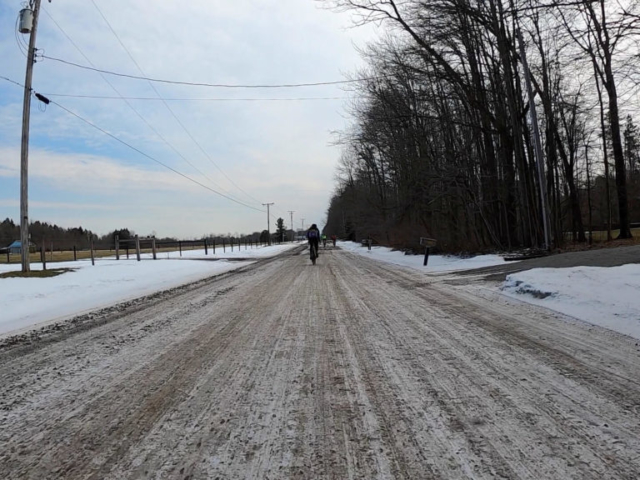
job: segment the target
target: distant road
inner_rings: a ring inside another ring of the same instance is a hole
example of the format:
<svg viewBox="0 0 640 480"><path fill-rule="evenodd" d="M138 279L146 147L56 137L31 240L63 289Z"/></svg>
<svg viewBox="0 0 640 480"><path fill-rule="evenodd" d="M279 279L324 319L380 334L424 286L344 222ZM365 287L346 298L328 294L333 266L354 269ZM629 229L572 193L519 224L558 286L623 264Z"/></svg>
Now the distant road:
<svg viewBox="0 0 640 480"><path fill-rule="evenodd" d="M54 334L32 344L28 339L0 350L0 471L4 479L84 478L269 479L636 479L640 477L640 350L635 340L491 294L428 279L421 274L331 248L322 252L316 267L311 266L306 253L285 255L221 278L210 280L97 316L77 330Z"/></svg>

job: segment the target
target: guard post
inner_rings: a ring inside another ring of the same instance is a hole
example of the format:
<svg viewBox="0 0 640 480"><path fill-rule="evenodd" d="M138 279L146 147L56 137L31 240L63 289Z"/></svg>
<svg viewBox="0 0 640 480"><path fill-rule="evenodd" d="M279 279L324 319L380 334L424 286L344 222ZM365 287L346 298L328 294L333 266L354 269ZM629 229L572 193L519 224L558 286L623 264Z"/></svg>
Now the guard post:
<svg viewBox="0 0 640 480"><path fill-rule="evenodd" d="M437 243L436 239L425 237L420 237L420 245L425 247L425 254L424 259L423 266L427 266L429 257L430 249L430 248L435 247Z"/></svg>
<svg viewBox="0 0 640 480"><path fill-rule="evenodd" d="M136 253L137 261L140 262L141 260L140 241L138 235L135 236L135 241Z"/></svg>

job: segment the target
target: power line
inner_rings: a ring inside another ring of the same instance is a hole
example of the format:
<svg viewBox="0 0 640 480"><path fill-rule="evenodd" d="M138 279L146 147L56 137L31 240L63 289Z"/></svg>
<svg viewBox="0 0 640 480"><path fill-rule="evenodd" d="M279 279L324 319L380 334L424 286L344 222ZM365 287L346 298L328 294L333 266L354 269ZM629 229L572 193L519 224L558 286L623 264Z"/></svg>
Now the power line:
<svg viewBox="0 0 640 480"><path fill-rule="evenodd" d="M208 186L186 175L137 148L98 126L76 113L53 100L49 100L50 103L55 105L75 117L92 127L122 144L135 151L141 155L153 161L177 174L186 179L216 194L243 206L264 213L264 210L257 208L235 199ZM19 87L24 88L24 85L21 84L4 76L0 75L0 78ZM31 92L38 95L33 89L31 89Z"/></svg>
<svg viewBox="0 0 640 480"><path fill-rule="evenodd" d="M122 99L125 103L148 128L163 142L185 162L210 182L215 187L224 191L223 187L219 185L192 163L171 143L154 127L148 122L145 118L120 92L105 76L101 74L102 79L103 79L119 97L112 97ZM46 9L43 9L45 13L61 32L80 54L89 64L93 65L92 61L74 41ZM228 192L224 192L230 195Z"/></svg>
<svg viewBox="0 0 640 480"><path fill-rule="evenodd" d="M190 82L173 80L161 79L143 76L138 76L111 71L80 64L42 54L41 57L64 64L109 75L139 80L145 80L150 82L176 85L193 86L215 88L257 89L262 88L266 89L289 88L299 88L348 84L372 80L375 78L363 78L347 80L318 82L289 84L218 84L199 82Z"/></svg>
<svg viewBox="0 0 640 480"><path fill-rule="evenodd" d="M316 101L337 100L346 100L348 97L303 97L281 98L194 98L175 98L139 97L112 96L100 95L81 95L73 94L51 93L47 93L44 95L55 97L78 98L112 100L131 100L154 101L200 101L223 102L232 102L236 101L249 102L261 102L263 101L272 102Z"/></svg>
<svg viewBox="0 0 640 480"><path fill-rule="evenodd" d="M262 203L246 192L229 177L211 157L204 149L182 122L168 104L162 97L153 84L149 80L149 84L155 93L176 121L189 137L205 156L218 170L228 181L249 198L258 204ZM145 75L143 70L133 56L103 13L95 2L94 0L90 0L113 34L116 38L131 60L135 65L141 74Z"/></svg>
<svg viewBox="0 0 640 480"><path fill-rule="evenodd" d="M243 206L264 213L264 210L257 208L235 199L208 186L186 175L137 148L119 138L76 113L53 100L49 100L51 104L53 104L92 127L122 144L135 151L141 155L153 161L177 174L186 179L216 194ZM22 88L25 86L0 74L0 78ZM35 93L33 89L30 90Z"/></svg>
<svg viewBox="0 0 640 480"><path fill-rule="evenodd" d="M15 85L24 89L24 85L11 79L0 75L0 79L2 79Z"/></svg>
<svg viewBox="0 0 640 480"><path fill-rule="evenodd" d="M51 104L53 104L92 127L145 157L186 179L216 194L243 206L263 213L265 211L242 202L220 192L188 176L137 148L126 142L76 113L53 100L49 100Z"/></svg>

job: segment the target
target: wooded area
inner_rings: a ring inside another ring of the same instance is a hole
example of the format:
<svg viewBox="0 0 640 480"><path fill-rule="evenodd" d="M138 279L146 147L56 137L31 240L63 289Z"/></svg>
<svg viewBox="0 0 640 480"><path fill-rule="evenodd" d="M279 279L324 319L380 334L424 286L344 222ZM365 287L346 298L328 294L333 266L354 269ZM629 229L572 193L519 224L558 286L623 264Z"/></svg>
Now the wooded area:
<svg viewBox="0 0 640 480"><path fill-rule="evenodd" d="M548 211L548 228L553 246L558 247L569 241L587 242L590 229L613 230L620 239L631 238L631 223L640 221L640 133L634 119L638 112L640 8L638 1L440 0L326 0L324 4L336 9L353 11L361 23L375 22L385 27L385 36L362 50L368 67L357 73L351 109L352 127L339 133L337 142L343 149L335 193L330 203L326 230L356 240L370 236L383 243L399 247L414 247L420 236L436 237L442 249L452 251L545 247L544 211ZM540 140L544 174L539 173L525 67L528 62Z"/></svg>
<svg viewBox="0 0 640 480"><path fill-rule="evenodd" d="M122 229L117 229L101 236L81 227L73 228L64 228L57 225L38 221L30 223L29 230L33 244L38 248L42 247L46 250L51 250L51 244L56 251L70 251L74 249L83 250L88 250L92 239L96 249L113 249L115 245L115 237L118 236L122 243L135 238L136 233L126 228ZM202 239L206 238L210 243L219 245L242 242L278 243L292 240L294 232L285 228L283 218L278 218L276 222L276 232L272 232L270 241L268 230L257 231L250 234L230 233L224 235L218 234L205 235ZM8 218L0 223L0 249L7 247L13 242L20 239L19 224ZM160 243L173 243L177 246L179 239L172 237L157 237L156 240Z"/></svg>

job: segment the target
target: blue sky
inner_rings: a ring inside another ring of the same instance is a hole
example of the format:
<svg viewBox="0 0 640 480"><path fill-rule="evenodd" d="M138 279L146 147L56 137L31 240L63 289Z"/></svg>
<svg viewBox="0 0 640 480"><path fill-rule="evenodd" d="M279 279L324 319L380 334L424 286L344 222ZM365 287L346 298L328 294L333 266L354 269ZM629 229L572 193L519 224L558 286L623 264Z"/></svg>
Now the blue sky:
<svg viewBox="0 0 640 480"><path fill-rule="evenodd" d="M51 104L44 110L35 99L32 107L30 161L30 219L52 222L67 227L80 225L102 234L123 226L145 234L197 237L210 233L252 232L267 227L261 203L275 202L272 214L289 222L288 210L295 210L294 226L323 221L332 189L339 149L331 145L331 131L343 129L348 122L345 111L348 94L342 86L277 89L225 89L154 84L157 94L148 82L107 76L70 66L45 58L35 65L33 88L166 165L257 210L233 202L205 190L112 139ZM376 33L370 28L352 29L349 16L319 8L315 0L210 0L149 2L140 0L44 0L36 45L44 55L86 65L91 61L97 68L136 75L140 72L100 14L106 18L147 77L197 82L239 84L280 84L340 80L363 65L353 45L362 45ZM0 79L0 218L19 216L19 170L23 89ZM15 25L21 1L0 0L0 74L23 84L26 59L16 39ZM121 99L72 98L57 94L138 97L200 100L167 100L170 110L159 100L128 100L133 109ZM233 99L297 98L302 97L339 97L331 100L283 101L229 101Z"/></svg>

